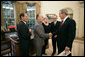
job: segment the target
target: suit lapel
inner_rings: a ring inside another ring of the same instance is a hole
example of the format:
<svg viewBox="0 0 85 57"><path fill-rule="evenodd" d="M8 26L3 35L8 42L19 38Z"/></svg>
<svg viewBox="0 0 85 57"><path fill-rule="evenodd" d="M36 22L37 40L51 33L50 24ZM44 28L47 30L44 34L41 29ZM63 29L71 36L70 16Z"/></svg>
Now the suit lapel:
<svg viewBox="0 0 85 57"><path fill-rule="evenodd" d="M21 21L26 28L28 29L28 26L22 21Z"/></svg>
<svg viewBox="0 0 85 57"><path fill-rule="evenodd" d="M63 27L59 27L61 28L65 27L67 25L67 21L70 19L68 17L64 22L62 26Z"/></svg>

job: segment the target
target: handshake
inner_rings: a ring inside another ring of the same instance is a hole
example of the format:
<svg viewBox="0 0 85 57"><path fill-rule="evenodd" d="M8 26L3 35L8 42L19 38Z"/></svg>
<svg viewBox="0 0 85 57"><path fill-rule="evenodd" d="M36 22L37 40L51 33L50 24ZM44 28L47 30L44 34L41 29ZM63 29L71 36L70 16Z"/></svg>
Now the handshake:
<svg viewBox="0 0 85 57"><path fill-rule="evenodd" d="M51 39L53 35L52 33L49 33L49 38ZM54 35L55 39L57 36L58 35Z"/></svg>
<svg viewBox="0 0 85 57"><path fill-rule="evenodd" d="M29 32L32 33L32 29L29 29Z"/></svg>
<svg viewBox="0 0 85 57"><path fill-rule="evenodd" d="M51 33L49 33L49 38L51 39L53 34Z"/></svg>

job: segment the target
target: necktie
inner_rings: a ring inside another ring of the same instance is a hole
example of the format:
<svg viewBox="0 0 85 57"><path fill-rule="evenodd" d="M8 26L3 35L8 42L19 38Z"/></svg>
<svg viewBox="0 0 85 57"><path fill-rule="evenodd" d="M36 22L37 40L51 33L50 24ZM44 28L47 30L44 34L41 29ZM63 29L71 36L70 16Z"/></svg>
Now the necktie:
<svg viewBox="0 0 85 57"><path fill-rule="evenodd" d="M63 24L63 19L60 25L61 27Z"/></svg>

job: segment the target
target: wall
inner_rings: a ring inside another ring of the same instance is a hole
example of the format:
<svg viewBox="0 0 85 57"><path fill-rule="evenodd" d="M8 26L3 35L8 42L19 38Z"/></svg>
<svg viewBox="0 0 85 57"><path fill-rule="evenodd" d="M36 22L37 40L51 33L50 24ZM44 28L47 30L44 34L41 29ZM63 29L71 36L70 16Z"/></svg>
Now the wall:
<svg viewBox="0 0 85 57"><path fill-rule="evenodd" d="M19 13L26 12L26 5L29 4L35 3L36 5L36 14L39 14L40 12L40 6L41 8L40 4L41 5L40 1L16 1L15 4L15 14L16 18L15 16L16 20L16 25L20 20L19 15L21 14Z"/></svg>
<svg viewBox="0 0 85 57"><path fill-rule="evenodd" d="M1 26L4 26L4 22L3 11L2 6L3 6L1 1Z"/></svg>
<svg viewBox="0 0 85 57"><path fill-rule="evenodd" d="M55 14L58 15L58 20L61 21L59 17L59 10L63 8L71 8L73 10L73 19L76 21L76 37L81 38L83 37L84 38L84 3L81 2L80 4L79 1L39 1L37 2L37 1L34 2L39 3L37 5L40 5L36 7L39 7L39 9L38 8L35 8L39 10L36 10L36 12L41 12L42 15L45 16L46 14ZM18 10L15 10L16 12L15 12L15 15L16 15L16 22L19 22L17 21L19 18L17 18L17 12L19 13L19 11L21 12L21 10L18 9ZM1 9L1 16L2 18L1 18L2 20L1 20L2 26L4 22L3 22L5 20L3 19L2 15L4 15L2 14L2 9ZM17 5L15 4L15 7L17 9L19 5ZM33 1L30 1L30 3L33 3ZM52 20L49 20L49 22L52 22ZM25 1L25 2L29 2L29 1ZM24 3L24 2L21 2L21 3ZM40 11L40 10L42 10ZM41 2L41 3L40 2ZM22 7L21 8L22 8ZM24 8L23 8L24 9ZM19 11L18 10L19 10Z"/></svg>
<svg viewBox="0 0 85 57"><path fill-rule="evenodd" d="M72 56L84 56L84 41L80 40L74 40L72 48Z"/></svg>
<svg viewBox="0 0 85 57"><path fill-rule="evenodd" d="M44 17L46 14L57 14L58 16L58 20L61 21L59 17L59 10L65 8L71 8L73 11L73 18L76 22L76 37L80 38L84 37L84 6L83 5L85 4L82 5L78 2L80 1L42 1L41 4L41 13ZM81 6L80 6L80 5L81 5ZM82 6L82 8L81 7Z"/></svg>

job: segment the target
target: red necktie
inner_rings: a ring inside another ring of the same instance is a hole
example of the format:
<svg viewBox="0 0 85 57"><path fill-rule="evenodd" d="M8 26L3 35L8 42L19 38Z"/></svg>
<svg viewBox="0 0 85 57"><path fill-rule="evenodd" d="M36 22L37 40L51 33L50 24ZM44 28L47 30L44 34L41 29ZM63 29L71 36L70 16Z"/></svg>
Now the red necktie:
<svg viewBox="0 0 85 57"><path fill-rule="evenodd" d="M63 24L63 19L60 25L61 27Z"/></svg>

